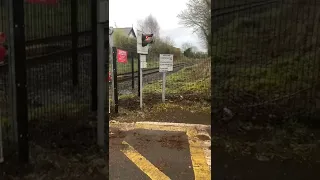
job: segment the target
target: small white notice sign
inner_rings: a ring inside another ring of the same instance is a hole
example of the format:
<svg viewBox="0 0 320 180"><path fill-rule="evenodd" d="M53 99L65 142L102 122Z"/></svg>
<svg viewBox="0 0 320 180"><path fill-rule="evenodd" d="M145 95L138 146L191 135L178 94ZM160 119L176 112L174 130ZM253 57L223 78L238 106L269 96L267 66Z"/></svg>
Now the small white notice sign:
<svg viewBox="0 0 320 180"><path fill-rule="evenodd" d="M141 68L147 68L146 55L141 55L140 53L140 64Z"/></svg>
<svg viewBox="0 0 320 180"><path fill-rule="evenodd" d="M159 65L159 72L162 72L173 71L173 55L171 54L160 54Z"/></svg>

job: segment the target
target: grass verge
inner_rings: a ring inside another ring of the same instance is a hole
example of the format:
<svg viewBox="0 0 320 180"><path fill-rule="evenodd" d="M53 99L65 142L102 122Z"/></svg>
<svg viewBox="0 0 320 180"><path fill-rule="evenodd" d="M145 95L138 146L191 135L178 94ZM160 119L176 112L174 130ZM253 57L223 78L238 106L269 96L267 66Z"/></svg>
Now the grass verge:
<svg viewBox="0 0 320 180"><path fill-rule="evenodd" d="M141 111L139 104L139 97L133 94L119 96L119 114L117 115L112 114L111 119L114 120L118 120L123 122L146 121L176 122L183 123L189 123L210 124L211 119L210 116L210 60L199 60L200 62L193 66L185 68L168 76L166 82L166 102L162 104L161 97L161 86L162 82L158 81L145 85L143 89L144 93L143 102L144 100L144 107Z"/></svg>

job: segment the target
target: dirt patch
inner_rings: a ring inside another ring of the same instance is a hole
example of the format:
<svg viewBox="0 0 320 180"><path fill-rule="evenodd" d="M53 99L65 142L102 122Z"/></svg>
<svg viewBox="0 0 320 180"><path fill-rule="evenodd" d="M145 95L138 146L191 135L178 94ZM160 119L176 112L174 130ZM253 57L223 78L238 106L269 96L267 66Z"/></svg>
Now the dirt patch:
<svg viewBox="0 0 320 180"><path fill-rule="evenodd" d="M101 151L97 148L93 148L82 153L66 156L64 150L60 149L46 149L34 144L32 144L30 148L30 164L26 166L23 166L19 163L14 163L14 159L6 159L6 164L2 164L1 170L0 179L7 180L15 180L21 179L25 180L44 179L48 180L59 179L67 180L72 179L105 179L108 172L106 168L108 163L105 153Z"/></svg>
<svg viewBox="0 0 320 180"><path fill-rule="evenodd" d="M144 121L163 122L182 123L199 124L204 124L208 125L212 123L211 122L210 103L207 101L191 101L190 99L196 98L192 96L186 96L181 99L181 97L174 97L176 96L168 97L167 103L162 103L160 97L151 95L146 95L144 98L144 107L142 111L140 108L139 99L135 98L124 99L119 102L119 114L111 114L110 120L116 120L122 122L131 122Z"/></svg>
<svg viewBox="0 0 320 180"><path fill-rule="evenodd" d="M208 125L211 124L211 118L210 114L201 112L192 112L185 110L177 108L171 108L173 109L168 109L165 111L158 112L150 115L146 116L146 120L149 121L168 122L180 123L199 124L204 124Z"/></svg>
<svg viewBox="0 0 320 180"><path fill-rule="evenodd" d="M296 180L307 179L318 179L320 174L318 170L320 168L320 164L315 162L309 162L301 163L294 160L276 161L260 161L256 159L251 156L243 156L235 157L231 155L222 148L214 147L212 150L212 162L214 162L212 165L213 179L240 180L253 180L257 179L261 180L280 179Z"/></svg>
<svg viewBox="0 0 320 180"><path fill-rule="evenodd" d="M216 162L212 166L214 173L215 179L302 179L316 179L320 174L317 170L320 166L320 154L319 143L320 136L317 132L296 124L289 124L283 127L267 126L254 126L244 122L238 121L237 123L221 124L216 124L212 126L214 134L212 136L212 162Z"/></svg>
<svg viewBox="0 0 320 180"><path fill-rule="evenodd" d="M188 142L180 136L178 135L170 135L172 136L165 135L164 137L163 135L159 141L160 142L162 147L166 147L168 148L180 150L185 149L188 144Z"/></svg>
<svg viewBox="0 0 320 180"><path fill-rule="evenodd" d="M48 180L55 179L61 179L65 180L74 179L105 179L108 173L107 168L108 160L105 152L96 146L96 127L89 120L74 118L65 119L61 118L54 121L43 122L35 121L31 121L29 126L30 130L30 162L26 167L17 162L17 156L7 157L4 164L1 164L0 173L0 179L9 180L21 179L25 180L44 179Z"/></svg>
<svg viewBox="0 0 320 180"><path fill-rule="evenodd" d="M116 138L124 138L126 136L126 132L119 130L121 129L115 128L110 128L109 131L109 139Z"/></svg>
<svg viewBox="0 0 320 180"><path fill-rule="evenodd" d="M210 139L211 138L206 135L199 135L195 137L199 138L201 141L205 141L210 140Z"/></svg>

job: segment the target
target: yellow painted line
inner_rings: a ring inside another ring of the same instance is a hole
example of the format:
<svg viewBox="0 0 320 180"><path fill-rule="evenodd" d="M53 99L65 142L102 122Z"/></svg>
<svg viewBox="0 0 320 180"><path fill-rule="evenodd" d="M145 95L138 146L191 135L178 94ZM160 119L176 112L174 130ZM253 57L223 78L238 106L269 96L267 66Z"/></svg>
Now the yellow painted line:
<svg viewBox="0 0 320 180"><path fill-rule="evenodd" d="M210 169L207 163L203 148L202 148L200 143L196 140L194 138L196 135L196 131L191 129L187 131L189 146L191 157L193 168L194 173L195 177L195 180L210 180L211 178L211 174Z"/></svg>
<svg viewBox="0 0 320 180"><path fill-rule="evenodd" d="M129 128L136 129L138 128L143 129L149 130L166 131L183 132L187 132L187 130L191 127L183 127L164 125L155 125L147 124L137 123L132 126L128 126ZM108 125L111 127L118 128L122 128L125 126L122 124L118 123L116 124L112 124Z"/></svg>
<svg viewBox="0 0 320 180"><path fill-rule="evenodd" d="M167 176L156 167L138 152L131 146L126 142L124 141L121 143L127 145L128 149L127 147L125 150L120 150L135 164L136 164L139 169L140 169L153 180L169 180L171 179Z"/></svg>
<svg viewBox="0 0 320 180"><path fill-rule="evenodd" d="M165 125L146 124L140 123L138 123L131 127L135 129L138 128L150 130L168 131L181 132L186 132L188 139L189 146L191 159L193 167L194 174L195 176L195 180L210 180L211 178L211 173L210 168L207 162L203 148L198 140L195 138L197 134L195 128L191 127L184 127ZM142 169L143 168L147 169L147 173L150 168L149 172L153 172L154 167L158 172L159 172L163 174L167 179L170 179L166 176L146 159L142 156L138 158L136 154L135 156L136 151L129 145L129 149L131 149L132 148L131 156L137 158L134 160L132 160L136 165L152 179L159 179L160 175L157 175L153 178ZM141 161L141 165L136 164L137 161ZM126 153L126 156L130 159L131 159L128 155ZM120 123L118 127L121 127ZM128 144L124 142L124 143L128 145Z"/></svg>
<svg viewBox="0 0 320 180"><path fill-rule="evenodd" d="M150 130L165 131L183 132L185 132L190 128L186 127L170 126L158 125L142 124L135 124L135 127L138 128Z"/></svg>

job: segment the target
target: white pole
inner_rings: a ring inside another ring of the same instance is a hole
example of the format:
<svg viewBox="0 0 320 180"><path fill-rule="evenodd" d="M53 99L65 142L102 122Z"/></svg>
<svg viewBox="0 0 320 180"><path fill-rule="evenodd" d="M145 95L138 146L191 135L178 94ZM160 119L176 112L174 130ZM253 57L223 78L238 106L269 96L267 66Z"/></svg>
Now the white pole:
<svg viewBox="0 0 320 180"><path fill-rule="evenodd" d="M113 35L111 34L109 39L110 43L110 63L109 63L111 66L111 76L112 80L111 80L112 82L111 87L112 91L111 89L112 103L112 105L115 105L115 101L114 90L114 77L115 79L113 71L114 68L113 59L112 49L113 51L112 47L114 46L113 43Z"/></svg>
<svg viewBox="0 0 320 180"><path fill-rule="evenodd" d="M166 72L163 72L163 79L162 83L163 81L162 86L162 101L164 104L165 100L165 95L166 81Z"/></svg>
<svg viewBox="0 0 320 180"><path fill-rule="evenodd" d="M110 27L109 30L110 31L109 34L109 45L110 43L109 52L109 59L110 57L109 65L111 65L111 72L110 70L111 76L111 100L109 96L108 98L109 102L109 114L111 111L111 103L113 106L115 102L114 95L114 85L113 68L113 56L112 52L113 42L113 32L114 32L112 27Z"/></svg>
<svg viewBox="0 0 320 180"><path fill-rule="evenodd" d="M143 106L143 100L142 95L143 93L142 94L143 90L143 85L142 80L143 82L143 77L142 64L141 64L140 65L140 107L142 110ZM140 60L140 64L141 62Z"/></svg>

